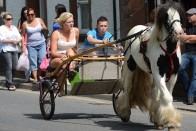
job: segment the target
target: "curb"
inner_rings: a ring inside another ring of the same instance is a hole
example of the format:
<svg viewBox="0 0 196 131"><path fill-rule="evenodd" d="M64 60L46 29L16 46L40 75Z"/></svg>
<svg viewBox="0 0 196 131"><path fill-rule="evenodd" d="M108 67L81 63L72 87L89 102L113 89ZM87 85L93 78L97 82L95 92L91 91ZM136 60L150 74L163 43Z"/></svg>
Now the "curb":
<svg viewBox="0 0 196 131"><path fill-rule="evenodd" d="M39 84L28 83L24 83L24 79L20 78L15 78L14 80L16 88L21 89L25 89L33 91L39 91ZM173 100L174 105L176 108L176 109L184 111L196 112L196 103L193 104L195 105L187 105L183 103L183 98L177 97L176 97L174 101ZM83 97L89 97L99 99L107 100L112 101L112 94L99 94L95 95L80 95ZM4 79L0 77L0 86L5 87L5 77ZM68 95L71 89L68 85Z"/></svg>
<svg viewBox="0 0 196 131"><path fill-rule="evenodd" d="M24 79L20 78L17 78L14 80L16 88L19 89L25 89L35 91L39 91L39 87L38 84L28 83L24 83ZM1 79L3 80L0 80L0 86L5 87L5 79Z"/></svg>

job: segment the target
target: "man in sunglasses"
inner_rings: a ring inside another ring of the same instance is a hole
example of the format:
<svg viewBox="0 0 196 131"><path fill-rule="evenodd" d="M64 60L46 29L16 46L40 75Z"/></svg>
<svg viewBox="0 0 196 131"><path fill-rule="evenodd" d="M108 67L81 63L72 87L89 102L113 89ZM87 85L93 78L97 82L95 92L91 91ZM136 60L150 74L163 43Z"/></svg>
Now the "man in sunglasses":
<svg viewBox="0 0 196 131"><path fill-rule="evenodd" d="M184 51L182 55L182 60L181 65L179 71L179 78L181 79L182 83L185 88L188 97L187 102L188 105L193 105L194 101L194 97L196 97L196 8L191 8L186 12L187 14L187 19L189 23L189 24L186 30L186 34L181 35L179 38L182 44L183 42L184 46ZM191 65L192 71L192 77L190 80L189 77L186 71Z"/></svg>

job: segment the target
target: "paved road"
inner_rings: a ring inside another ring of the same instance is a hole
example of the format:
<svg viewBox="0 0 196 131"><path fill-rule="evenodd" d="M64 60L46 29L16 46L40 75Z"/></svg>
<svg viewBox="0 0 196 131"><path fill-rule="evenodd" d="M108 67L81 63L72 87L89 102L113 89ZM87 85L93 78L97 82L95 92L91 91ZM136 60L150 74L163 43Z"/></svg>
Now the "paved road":
<svg viewBox="0 0 196 131"><path fill-rule="evenodd" d="M56 108L55 113L52 121L46 121L42 119L40 112L38 99L39 95L38 92L26 90L19 89L15 92L8 91L1 88L0 89L0 131L60 131L64 130L69 131L108 131L112 130L117 131L127 131L131 130L136 131L157 131L149 121L148 117L148 113L142 113L138 109L134 109L130 120L128 123L124 123L115 115L113 110L111 101L84 97L68 96L56 99ZM181 111L183 118L182 124L181 131L195 131L196 127L195 120L196 122L196 113L194 112ZM167 129L163 130L166 131Z"/></svg>
<svg viewBox="0 0 196 131"><path fill-rule="evenodd" d="M186 105L184 102L184 98L174 98L174 103L175 107L181 110L190 111L192 112L196 112L196 103L195 101L194 105ZM30 83L24 83L24 79L19 78L15 78L15 82L17 83L17 88L21 89L34 90L38 90L38 86L31 86L34 84ZM112 100L111 95L95 95L90 97L93 97L107 100L111 100L111 98ZM4 76L0 76L0 86L3 86L5 82L5 78Z"/></svg>

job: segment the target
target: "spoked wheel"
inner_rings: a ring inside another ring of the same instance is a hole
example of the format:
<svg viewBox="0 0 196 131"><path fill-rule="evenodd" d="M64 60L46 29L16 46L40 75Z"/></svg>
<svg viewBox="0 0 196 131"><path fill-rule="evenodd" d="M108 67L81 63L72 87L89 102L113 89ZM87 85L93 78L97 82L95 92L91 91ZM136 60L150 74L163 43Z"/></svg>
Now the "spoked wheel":
<svg viewBox="0 0 196 131"><path fill-rule="evenodd" d="M112 102L114 111L117 116L118 116L116 109L116 100L118 96L117 97L117 93L114 93L112 97Z"/></svg>
<svg viewBox="0 0 196 131"><path fill-rule="evenodd" d="M52 84L50 80L44 80L40 85L40 108L42 115L44 119L49 120L51 119L54 113L55 109L54 93L53 90L50 90Z"/></svg>
<svg viewBox="0 0 196 131"><path fill-rule="evenodd" d="M117 93L113 93L112 99L113 107L115 113L118 117L118 115L116 107L116 100L117 100L120 93L121 93L122 89L120 89Z"/></svg>

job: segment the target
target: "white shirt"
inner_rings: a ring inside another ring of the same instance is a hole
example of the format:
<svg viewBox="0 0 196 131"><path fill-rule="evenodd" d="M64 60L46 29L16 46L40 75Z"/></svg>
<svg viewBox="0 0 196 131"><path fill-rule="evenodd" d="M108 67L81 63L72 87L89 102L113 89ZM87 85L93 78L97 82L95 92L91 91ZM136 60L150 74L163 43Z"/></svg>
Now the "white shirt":
<svg viewBox="0 0 196 131"><path fill-rule="evenodd" d="M11 51L18 51L18 46L16 45L14 45L10 43L3 43L3 40L6 39L14 40L21 39L21 36L17 28L13 25L11 25L11 29L13 30L9 30L5 25L1 25L3 26L0 26L0 51L1 53L3 49L4 52Z"/></svg>

